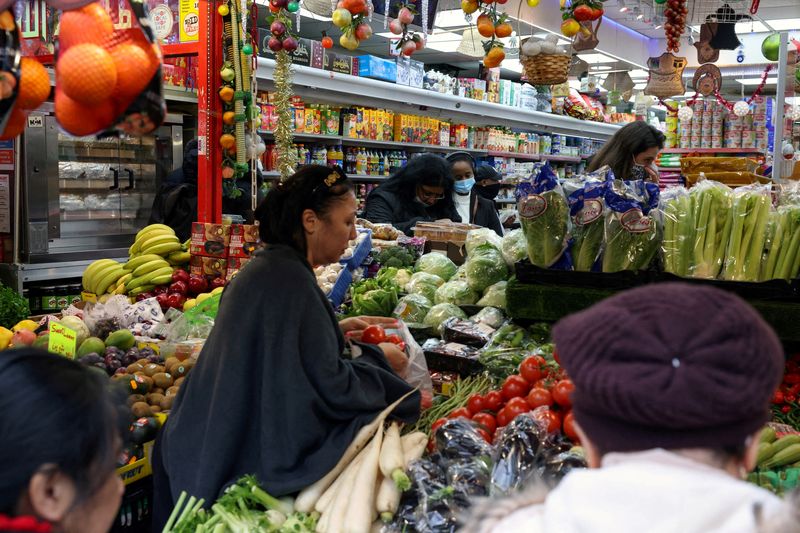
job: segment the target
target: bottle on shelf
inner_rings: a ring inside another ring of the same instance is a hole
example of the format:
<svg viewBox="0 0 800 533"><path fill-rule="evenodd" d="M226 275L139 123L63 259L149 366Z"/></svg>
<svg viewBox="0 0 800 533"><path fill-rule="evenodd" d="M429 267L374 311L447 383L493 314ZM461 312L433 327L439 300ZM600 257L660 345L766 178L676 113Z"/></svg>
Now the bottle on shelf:
<svg viewBox="0 0 800 533"><path fill-rule="evenodd" d="M357 154L356 167L355 174L362 175L366 174L366 154L364 148L359 148Z"/></svg>

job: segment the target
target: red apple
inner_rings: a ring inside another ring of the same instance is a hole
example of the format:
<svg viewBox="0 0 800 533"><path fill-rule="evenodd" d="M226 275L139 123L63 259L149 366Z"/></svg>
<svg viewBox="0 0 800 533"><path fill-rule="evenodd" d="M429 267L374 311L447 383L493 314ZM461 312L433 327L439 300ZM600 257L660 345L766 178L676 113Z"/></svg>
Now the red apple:
<svg viewBox="0 0 800 533"><path fill-rule="evenodd" d="M273 52L277 52L283 49L283 44L279 39L275 37L271 37L268 42L268 46Z"/></svg>
<svg viewBox="0 0 800 533"><path fill-rule="evenodd" d="M297 40L290 36L285 38L282 44L282 49L288 52L292 52L296 50L298 46Z"/></svg>
<svg viewBox="0 0 800 533"><path fill-rule="evenodd" d="M271 33L277 37L282 36L286 32L286 28L285 24L279 21L275 21L271 24L270 29Z"/></svg>
<svg viewBox="0 0 800 533"><path fill-rule="evenodd" d="M166 293L161 293L163 294L158 294L156 297L157 301L160 306L162 310L164 310L168 309L169 297Z"/></svg>
<svg viewBox="0 0 800 533"><path fill-rule="evenodd" d="M357 25L355 32L356 38L362 41L369 39L372 35L373 31L369 24L364 23Z"/></svg>
<svg viewBox="0 0 800 533"><path fill-rule="evenodd" d="M188 284L189 291L192 295L196 295L201 294L207 291L208 287L208 282L203 276L194 275L190 277Z"/></svg>
<svg viewBox="0 0 800 533"><path fill-rule="evenodd" d="M212 290L216 288L223 287L227 284L225 279L221 277L217 277L212 280L211 284L211 288Z"/></svg>
<svg viewBox="0 0 800 533"><path fill-rule="evenodd" d="M152 291L155 296L159 296L160 295L165 294L168 292L168 288L166 285L162 285L157 287Z"/></svg>
<svg viewBox="0 0 800 533"><path fill-rule="evenodd" d="M180 281L185 282L189 282L190 277L189 273L185 270L179 269L175 270L172 276L172 281L175 282Z"/></svg>
<svg viewBox="0 0 800 533"><path fill-rule="evenodd" d="M168 307L169 307L181 310L186 300L185 296L181 294L177 293L173 293L168 295L167 299L167 303Z"/></svg>
<svg viewBox="0 0 800 533"><path fill-rule="evenodd" d="M136 296L136 300L137 302L152 298L156 295L150 292L146 292L140 294Z"/></svg>
<svg viewBox="0 0 800 533"><path fill-rule="evenodd" d="M188 292L188 284L183 281L174 281L169 287L168 291L170 294L177 293L185 296Z"/></svg>

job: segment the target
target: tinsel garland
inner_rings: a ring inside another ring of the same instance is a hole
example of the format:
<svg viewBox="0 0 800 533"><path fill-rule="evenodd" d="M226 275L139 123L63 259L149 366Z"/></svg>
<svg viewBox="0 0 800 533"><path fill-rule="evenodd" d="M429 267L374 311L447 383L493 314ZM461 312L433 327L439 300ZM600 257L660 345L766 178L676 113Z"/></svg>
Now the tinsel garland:
<svg viewBox="0 0 800 533"><path fill-rule="evenodd" d="M275 95L274 102L277 121L274 132L276 144L277 168L280 174L280 180L284 181L293 173L296 162L296 156L293 149L293 135L294 125L291 111L292 85L292 65L291 58L286 51L282 50L276 53L276 63L274 73Z"/></svg>
<svg viewBox="0 0 800 533"><path fill-rule="evenodd" d="M756 88L753 93L745 102L749 105L757 98L761 95L766 85L769 74L775 65L769 64L765 68L762 74L760 83ZM715 90L714 95L718 103L719 103L730 111L733 111L734 105L722 96L719 90ZM699 93L695 92L695 94L685 102L685 106L692 106L700 97ZM678 106L671 106L659 97L658 102L672 112L677 112Z"/></svg>

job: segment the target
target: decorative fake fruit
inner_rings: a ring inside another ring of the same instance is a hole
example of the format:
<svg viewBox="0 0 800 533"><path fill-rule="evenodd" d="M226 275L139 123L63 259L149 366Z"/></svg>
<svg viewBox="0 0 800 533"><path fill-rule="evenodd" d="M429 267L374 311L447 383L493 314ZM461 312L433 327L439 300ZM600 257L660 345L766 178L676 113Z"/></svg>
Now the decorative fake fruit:
<svg viewBox="0 0 800 533"><path fill-rule="evenodd" d="M586 5L580 5L574 8L573 17L579 22L592 20L594 14L594 10L590 6Z"/></svg>
<svg viewBox="0 0 800 533"><path fill-rule="evenodd" d="M230 82L234 80L235 76L235 72L232 68L228 67L223 67L220 72L220 76L223 81Z"/></svg>
<svg viewBox="0 0 800 533"><path fill-rule="evenodd" d="M496 37L501 38L505 38L511 35L513 30L511 24L506 22L502 22L504 23L498 24L495 28L494 33Z"/></svg>
<svg viewBox="0 0 800 533"><path fill-rule="evenodd" d="M538 6L540 2L540 0L526 0L528 6L533 8Z"/></svg>
<svg viewBox="0 0 800 533"><path fill-rule="evenodd" d="M484 58L483 63L486 68L495 68L499 66L505 58L505 53L502 47L497 46L492 48L491 48L487 54Z"/></svg>
<svg viewBox="0 0 800 533"><path fill-rule="evenodd" d="M480 35L484 37L489 38L493 36L495 30L494 25L491 20L487 15L480 15L477 20L477 29Z"/></svg>
<svg viewBox="0 0 800 533"><path fill-rule="evenodd" d="M135 43L122 43L112 49L111 53L117 72L117 81L114 93L115 97L125 102L138 96L149 83L159 66L159 62L152 50Z"/></svg>
<svg viewBox="0 0 800 533"><path fill-rule="evenodd" d="M284 39L282 43L282 49L287 52L293 52L297 49L298 45L297 40L293 37L289 36Z"/></svg>
<svg viewBox="0 0 800 533"><path fill-rule="evenodd" d="M410 9L404 7L399 10L397 19L403 24L411 24L414 19L414 15Z"/></svg>
<svg viewBox="0 0 800 533"><path fill-rule="evenodd" d="M418 51L423 50L425 46L425 42L422 37L417 34L413 35L413 40L416 46L416 50Z"/></svg>
<svg viewBox="0 0 800 533"><path fill-rule="evenodd" d="M110 53L103 48L95 44L88 43L73 46L66 50L58 60L56 66L57 82L65 94L76 101L89 105L99 104L110 97L113 93L117 83L117 73L114 60Z"/></svg>
<svg viewBox="0 0 800 533"><path fill-rule="evenodd" d="M325 49L329 49L332 48L334 43L332 38L328 36L324 36L321 40L322 47Z"/></svg>
<svg viewBox="0 0 800 533"><path fill-rule="evenodd" d="M367 3L363 0L341 0L341 7L348 10L351 14L355 15L359 14L364 13L367 8Z"/></svg>
<svg viewBox="0 0 800 533"><path fill-rule="evenodd" d="M19 91L16 104L20 109L29 110L33 110L37 108L46 100L50 93L50 83L48 73L42 64L35 59L27 57L22 57L20 64L20 74Z"/></svg>
<svg viewBox="0 0 800 533"><path fill-rule="evenodd" d="M574 18L569 18L562 23L561 27L561 31L564 36L569 37L573 37L580 31L581 27L579 23Z"/></svg>
<svg viewBox="0 0 800 533"><path fill-rule="evenodd" d="M92 134L111 126L116 116L115 106L111 100L95 105L88 105L77 102L61 91L57 91L55 102L55 113L60 126L69 133L76 136L84 136Z"/></svg>
<svg viewBox="0 0 800 533"><path fill-rule="evenodd" d="M399 35L403 33L403 27L402 22L401 24L399 20L395 19L392 19L389 24L389 28L392 33L396 35Z"/></svg>
<svg viewBox="0 0 800 533"><path fill-rule="evenodd" d="M236 140L234 136L228 133L221 135L219 140L220 144L224 149L228 149L232 148L235 144Z"/></svg>
<svg viewBox="0 0 800 533"><path fill-rule="evenodd" d="M271 24L270 29L271 33L277 37L282 36L286 32L286 28L285 24L279 21L275 21Z"/></svg>
<svg viewBox="0 0 800 533"><path fill-rule="evenodd" d="M339 43L342 47L351 51L357 49L359 45L359 41L353 34L353 33L348 31L340 36Z"/></svg>
<svg viewBox="0 0 800 533"><path fill-rule="evenodd" d="M83 43L104 44L112 35L114 30L112 20L99 1L74 10L64 11L60 18L59 27L59 46L62 51L74 45Z"/></svg>
<svg viewBox="0 0 800 533"><path fill-rule="evenodd" d="M227 86L223 86L219 91L220 99L224 102L229 103L234 99L235 92L232 88Z"/></svg>
<svg viewBox="0 0 800 533"><path fill-rule="evenodd" d="M343 8L338 8L333 12L332 17L332 21L335 26L339 28L344 28L350 25L352 21L352 14L347 10ZM340 45L344 46L340 41Z"/></svg>
<svg viewBox="0 0 800 533"><path fill-rule="evenodd" d="M366 23L361 23L356 27L355 32L355 37L360 41L369 39L372 35L372 29L370 25Z"/></svg>
<svg viewBox="0 0 800 533"><path fill-rule="evenodd" d="M412 55L417 49L416 44L412 41L407 41L402 45L401 52L402 54L407 57Z"/></svg>
<svg viewBox="0 0 800 533"><path fill-rule="evenodd" d="M475 0L461 0L461 7L462 11L466 14L471 14L477 11L479 6L478 2Z"/></svg>
<svg viewBox="0 0 800 533"><path fill-rule="evenodd" d="M283 44L279 39L275 37L271 37L268 42L268 46L273 52L277 52L283 49Z"/></svg>
<svg viewBox="0 0 800 533"><path fill-rule="evenodd" d="M286 9L291 13L295 13L300 10L300 6L299 2L295 1L290 1L287 5Z"/></svg>
<svg viewBox="0 0 800 533"><path fill-rule="evenodd" d="M771 35L764 39L762 43L761 50L763 55L767 60L772 61L778 61L779 57L780 38L779 34L776 33Z"/></svg>
<svg viewBox="0 0 800 533"><path fill-rule="evenodd" d="M217 11L220 16L225 17L229 15L230 11L230 10L227 4L223 4L219 6Z"/></svg>
<svg viewBox="0 0 800 533"><path fill-rule="evenodd" d="M228 111L223 113L223 117L222 117L224 125L234 125L235 123L235 112L231 111Z"/></svg>

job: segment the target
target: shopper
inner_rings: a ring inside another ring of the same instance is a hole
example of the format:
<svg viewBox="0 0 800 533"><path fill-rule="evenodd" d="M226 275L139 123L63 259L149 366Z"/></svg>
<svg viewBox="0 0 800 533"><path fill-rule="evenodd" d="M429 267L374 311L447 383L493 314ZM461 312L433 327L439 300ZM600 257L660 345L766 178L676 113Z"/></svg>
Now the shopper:
<svg viewBox="0 0 800 533"><path fill-rule="evenodd" d="M458 213L460 221L492 229L502 237L503 231L494 201L479 195L475 185L475 160L468 152L453 152L446 157L451 166L451 170L455 183L455 189L453 197Z"/></svg>
<svg viewBox="0 0 800 533"><path fill-rule="evenodd" d="M338 261L350 239L355 237L356 201L351 184L341 170L311 164L271 190L256 212L262 241L267 243L227 287L213 328L197 362L180 391L169 418L158 439L154 456L155 524L162 527L182 490L212 503L226 486L246 474L253 474L270 494L281 496L295 493L321 478L335 465L358 431L389 404L413 389L398 374L408 365L405 353L392 344L358 345L347 355L344 333L355 333L372 323L390 321L385 319L355 318L338 323L330 303L318 287L312 268ZM419 415L420 395L415 392L394 411L394 416L408 423Z"/></svg>
<svg viewBox="0 0 800 533"><path fill-rule="evenodd" d="M451 175L448 162L438 155L422 154L410 160L404 167L397 171L384 183L372 191L367 198L363 217L374 223L388 223L409 235L413 235L413 229L417 222L430 222L443 220L452 221L459 220L453 200L454 181Z"/></svg>
<svg viewBox="0 0 800 533"><path fill-rule="evenodd" d="M0 531L54 531L66 533L103 533L109 530L119 508L124 488L115 468L121 449L121 412L116 409L108 390L108 378L65 358L34 349L24 348L3 353L0 362ZM36 523L40 529L30 529Z"/></svg>
<svg viewBox="0 0 800 533"><path fill-rule="evenodd" d="M677 283L651 285L622 293L559 322L552 333L561 363L575 384L573 411L590 470L572 470L545 499L526 493L515 499L493 503L478 513L467 531L549 533L641 533L650 531L692 533L756 532L769 525L765 531L784 531L777 525L789 511L777 496L742 479L754 468L760 430L769 418L771 397L781 378L785 355L774 332L752 307L736 296L720 289Z"/></svg>
<svg viewBox="0 0 800 533"><path fill-rule="evenodd" d="M502 188L502 176L495 168L487 164L477 166L475 173L476 183L475 189L478 195L495 202L497 196ZM501 217L501 223L504 228L508 229L520 226L516 221L516 215L510 215L504 221Z"/></svg>
<svg viewBox="0 0 800 533"><path fill-rule="evenodd" d="M607 164L612 170L616 178L627 180L641 179L658 183L659 175L655 163L660 151L664 148L665 136L659 130L643 121L635 121L624 126L611 137L597 154L592 157L587 170L592 172Z"/></svg>

